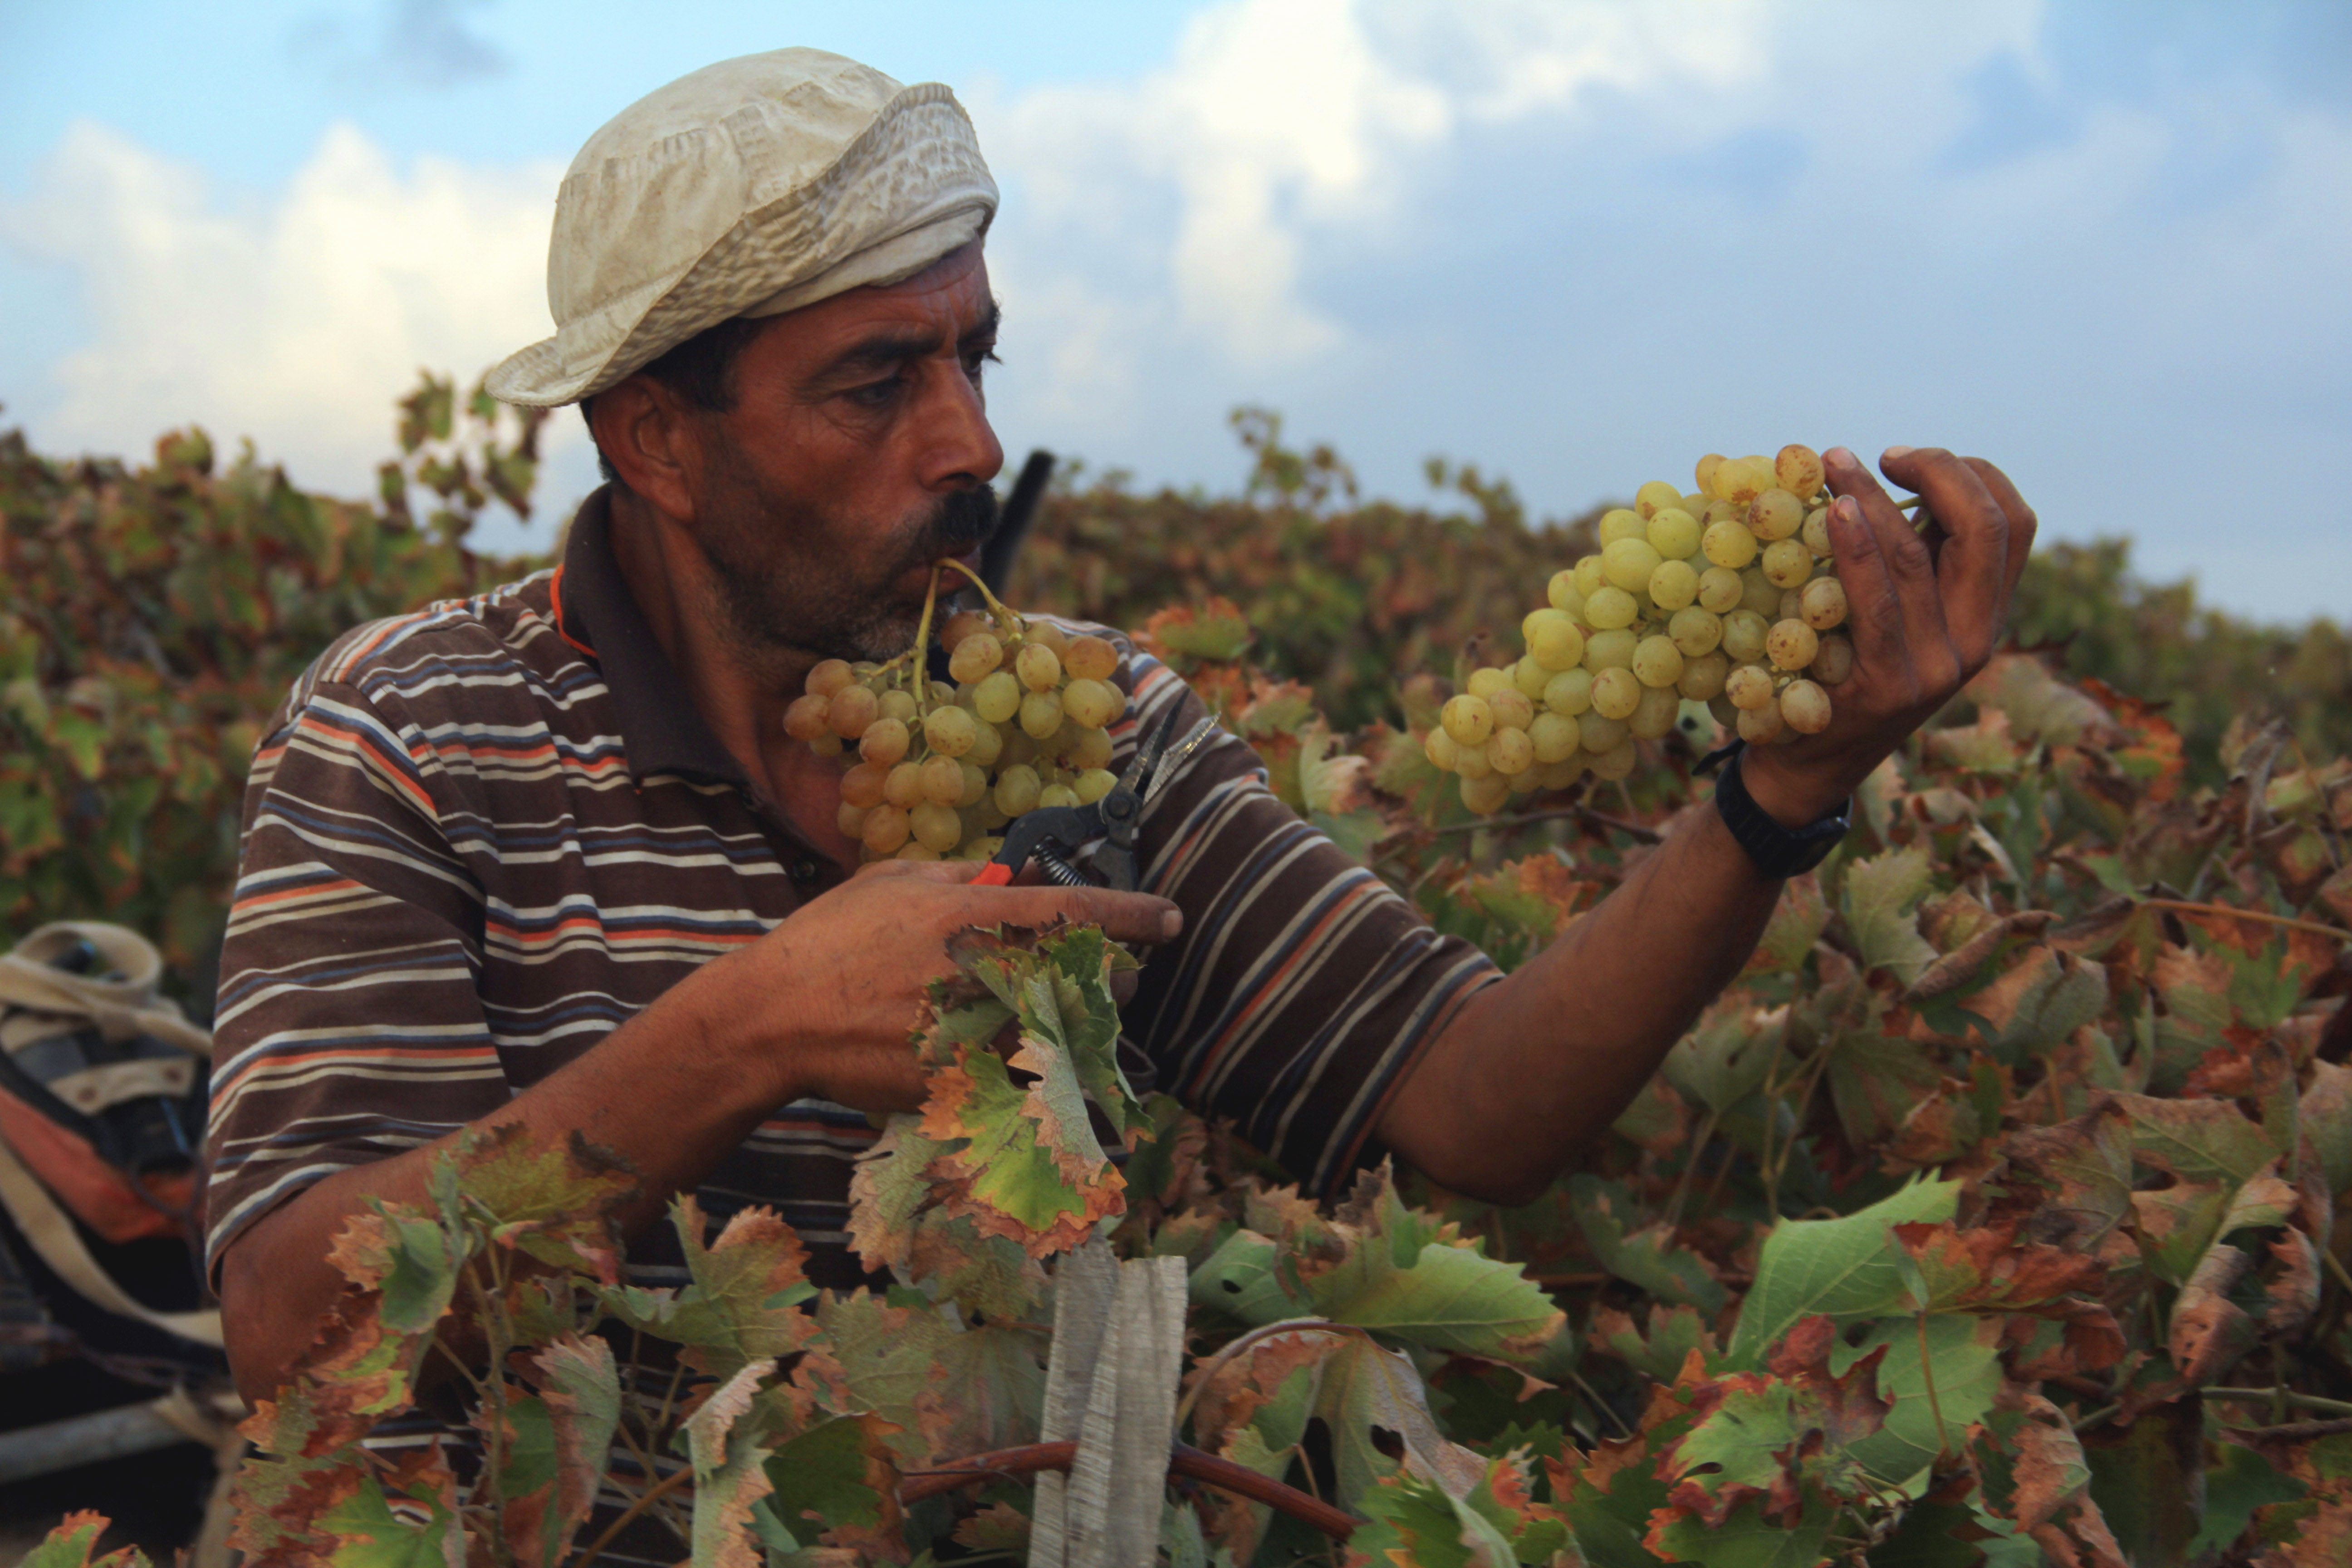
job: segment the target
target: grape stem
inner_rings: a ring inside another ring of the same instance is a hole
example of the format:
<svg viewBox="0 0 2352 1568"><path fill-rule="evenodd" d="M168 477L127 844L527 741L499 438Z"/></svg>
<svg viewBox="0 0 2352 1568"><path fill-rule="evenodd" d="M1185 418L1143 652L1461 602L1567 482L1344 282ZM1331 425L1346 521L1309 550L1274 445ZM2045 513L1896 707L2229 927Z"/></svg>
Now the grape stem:
<svg viewBox="0 0 2352 1568"><path fill-rule="evenodd" d="M939 563L940 566L951 567L961 573L980 593L988 607L1004 631L1008 641L1025 641L1021 630L1021 618L998 599L980 575L958 559L947 558Z"/></svg>
<svg viewBox="0 0 2352 1568"><path fill-rule="evenodd" d="M932 619L939 595L940 573L936 563L930 574L925 604L912 647L902 657L910 660L911 688L916 705L917 732L920 732L929 707L929 688L928 653Z"/></svg>

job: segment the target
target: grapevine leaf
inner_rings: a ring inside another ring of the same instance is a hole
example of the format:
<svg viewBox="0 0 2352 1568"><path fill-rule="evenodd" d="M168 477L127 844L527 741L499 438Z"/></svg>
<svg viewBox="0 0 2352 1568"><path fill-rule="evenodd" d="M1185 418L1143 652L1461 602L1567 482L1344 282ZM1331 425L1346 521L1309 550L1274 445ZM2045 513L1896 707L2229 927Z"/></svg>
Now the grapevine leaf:
<svg viewBox="0 0 2352 1568"><path fill-rule="evenodd" d="M2299 1122L2310 1138L2331 1194L2341 1194L2352 1186L2352 1067L2324 1060L2311 1062L2311 1081L2301 1099Z"/></svg>
<svg viewBox="0 0 2352 1568"><path fill-rule="evenodd" d="M1864 1354L1841 1373L1831 1370L1837 1333L1828 1317L1803 1319L1774 1351L1768 1372L1738 1373L1699 1387L1692 1405L1695 1425L1669 1448L1659 1473L1669 1482L1668 1506L1719 1528L1741 1504L1753 1503L1764 1519L1789 1528L1801 1524L1817 1498L1845 1499L1866 1486L1853 1447L1881 1431L1889 1406L1872 1391L1879 1356Z"/></svg>
<svg viewBox="0 0 2352 1568"><path fill-rule="evenodd" d="M150 1568L146 1555L134 1546L125 1547L92 1560L90 1555L100 1537L111 1522L107 1517L91 1510L69 1511L41 1542L21 1559L17 1568Z"/></svg>
<svg viewBox="0 0 2352 1568"><path fill-rule="evenodd" d="M888 1443L910 1468L1035 1440L1044 1392L1045 1336L1034 1331L998 1323L968 1328L943 1309L889 1304L863 1289L821 1297L815 1312L828 1352L810 1352L801 1375L821 1387L823 1407L837 1415L873 1413L894 1426Z"/></svg>
<svg viewBox="0 0 2352 1568"><path fill-rule="evenodd" d="M715 1242L706 1242L706 1224L697 1199L689 1193L674 1202L672 1215L690 1282L680 1289L627 1287L604 1291L605 1307L629 1326L686 1346L682 1358L695 1369L726 1380L746 1363L792 1354L816 1331L812 1319L799 1308L815 1293L803 1274L807 1255L796 1234L769 1208L749 1208L732 1216Z"/></svg>
<svg viewBox="0 0 2352 1568"><path fill-rule="evenodd" d="M1710 1375L1723 1369L1723 1354L1713 1332L1697 1311L1685 1304L1669 1308L1654 1301L1649 1308L1649 1331L1645 1339L1629 1315L1604 1306L1594 1309L1589 1335L1595 1349L1622 1361L1662 1383L1672 1383L1695 1352L1700 1357L1700 1364Z"/></svg>
<svg viewBox="0 0 2352 1568"><path fill-rule="evenodd" d="M1849 1451L1852 1458L1882 1480L1899 1483L1935 1461L1941 1453L1963 1448L1970 1426L1980 1420L2000 1393L2000 1321L1937 1315L1920 1324L1916 1319L1889 1319L1874 1325L1859 1345L1836 1347L1831 1363L1843 1372L1874 1353L1885 1352L1876 1372L1877 1392L1889 1403L1883 1428L1854 1442Z"/></svg>
<svg viewBox="0 0 2352 1568"><path fill-rule="evenodd" d="M1349 1541L1349 1549L1419 1568L1512 1568L1519 1562L1511 1541L1484 1513L1430 1479L1401 1473L1374 1487L1360 1502L1367 1521Z"/></svg>
<svg viewBox="0 0 2352 1568"><path fill-rule="evenodd" d="M1565 1316L1518 1264L1488 1258L1448 1232L1436 1234L1399 1199L1386 1167L1365 1173L1343 1213L1352 1217L1339 1227L1352 1233L1349 1253L1339 1263L1307 1277L1307 1291L1316 1312L1334 1321L1361 1327L1430 1348L1508 1360L1534 1357L1564 1327Z"/></svg>
<svg viewBox="0 0 2352 1568"><path fill-rule="evenodd" d="M1895 1258L1916 1268L1920 1297L1913 1305L1927 1311L1990 1314L2029 1313L2065 1322L2067 1340L2082 1367L2095 1369L2114 1364L2126 1352L2122 1335L2110 1310L2094 1298L2105 1284L2105 1269L2096 1258L2063 1248L2019 1242L2010 1226L1983 1226L1962 1230L1952 1226L1913 1223L1893 1227Z"/></svg>
<svg viewBox="0 0 2352 1568"><path fill-rule="evenodd" d="M551 1436L554 1480L551 1518L545 1540L559 1557L572 1533L591 1513L622 1408L617 1366L609 1342L572 1332L555 1341L532 1358L540 1371Z"/></svg>
<svg viewBox="0 0 2352 1568"><path fill-rule="evenodd" d="M692 1561L704 1568L762 1568L751 1527L752 1508L772 1489L765 1465L771 1452L759 1399L761 1381L775 1370L772 1360L745 1363L704 1401L684 1423L695 1479L691 1528Z"/></svg>
<svg viewBox="0 0 2352 1568"><path fill-rule="evenodd" d="M874 1415L845 1415L822 1421L777 1446L765 1463L771 1491L764 1503L796 1536L821 1536L835 1546L886 1543L901 1526L897 1498L898 1472L889 1457L887 1423Z"/></svg>
<svg viewBox="0 0 2352 1568"><path fill-rule="evenodd" d="M2260 1453L2237 1442L2222 1441L2215 1446L2217 1463L2204 1472L2205 1508L2200 1528L2187 1554L2192 1562L2233 1546L2246 1531L2257 1509L2271 1504L2294 1501L2306 1494L2306 1485L2282 1472Z"/></svg>
<svg viewBox="0 0 2352 1568"><path fill-rule="evenodd" d="M2123 1107L2110 1099L2072 1121L2056 1126L2023 1129L2011 1135L2001 1146L2011 1170L2047 1193L2024 1215L2021 1234L2036 1242L2089 1253L2132 1213L2132 1140L2128 1118Z"/></svg>
<svg viewBox="0 0 2352 1568"><path fill-rule="evenodd" d="M354 1489L334 1508L319 1517L319 1528L337 1540L331 1558L337 1568L459 1568L466 1559L466 1540L459 1511L456 1479L436 1447L406 1458L386 1477L362 1474ZM408 1506L398 1515L391 1508L391 1498L397 1497Z"/></svg>
<svg viewBox="0 0 2352 1568"><path fill-rule="evenodd" d="M1634 1205L1622 1184L1581 1173L1571 1179L1569 1186L1575 1213L1588 1244L1604 1269L1668 1301L1692 1305L1711 1315L1728 1300L1727 1293L1696 1254L1677 1246L1663 1223L1628 1232L1625 1220Z"/></svg>
<svg viewBox="0 0 2352 1568"><path fill-rule="evenodd" d="M513 1121L488 1130L468 1129L455 1154L456 1174L469 1203L498 1244L518 1247L541 1262L592 1275L608 1284L618 1277L619 1240L614 1217L640 1189L634 1169L616 1154L587 1142L575 1129L562 1142L534 1139L523 1123Z"/></svg>
<svg viewBox="0 0 2352 1568"><path fill-rule="evenodd" d="M1661 1068L1670 1084L1683 1095L1721 1116L1764 1085L1781 1048L1787 1020L1786 1010L1765 1011L1737 1002L1714 1007L1669 1052Z"/></svg>
<svg viewBox="0 0 2352 1568"><path fill-rule="evenodd" d="M1844 873L1842 896L1847 928L1866 966L1885 969L1907 986L1939 955L1919 932L1914 910L1927 889L1931 868L1925 848L1895 849L1851 864Z"/></svg>
<svg viewBox="0 0 2352 1568"><path fill-rule="evenodd" d="M1826 1503L1812 1501L1792 1525L1768 1523L1751 1507L1740 1510L1722 1523L1710 1525L1688 1515L1670 1516L1653 1526L1643 1543L1665 1562L1699 1563L1702 1568L1818 1568L1835 1513Z"/></svg>
<svg viewBox="0 0 2352 1568"><path fill-rule="evenodd" d="M1727 1357L1729 1366L1745 1369L1761 1364L1766 1350L1801 1319L1820 1312L1839 1320L1889 1315L1901 1311L1904 1294L1895 1263L1890 1255L1889 1226L1904 1223L1948 1221L1956 1210L1960 1183L1922 1181L1856 1213L1835 1219L1780 1221L1763 1241L1755 1280L1745 1299Z"/></svg>

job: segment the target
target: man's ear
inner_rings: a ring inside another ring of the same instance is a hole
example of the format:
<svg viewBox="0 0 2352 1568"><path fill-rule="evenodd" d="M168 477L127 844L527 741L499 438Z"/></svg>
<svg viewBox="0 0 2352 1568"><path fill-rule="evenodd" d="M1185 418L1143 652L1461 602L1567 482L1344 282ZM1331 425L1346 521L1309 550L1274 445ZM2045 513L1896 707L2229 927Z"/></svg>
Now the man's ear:
<svg viewBox="0 0 2352 1568"><path fill-rule="evenodd" d="M596 444L628 489L663 513L682 521L692 521L699 482L699 433L687 407L670 388L642 374L626 378L596 395L589 416Z"/></svg>

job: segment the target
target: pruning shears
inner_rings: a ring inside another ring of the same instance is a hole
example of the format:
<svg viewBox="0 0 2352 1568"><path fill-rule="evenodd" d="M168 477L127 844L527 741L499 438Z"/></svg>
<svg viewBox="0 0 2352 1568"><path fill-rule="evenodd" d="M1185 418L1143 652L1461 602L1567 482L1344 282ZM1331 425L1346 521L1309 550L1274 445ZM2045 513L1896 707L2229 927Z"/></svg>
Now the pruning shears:
<svg viewBox="0 0 2352 1568"><path fill-rule="evenodd" d="M1122 891L1134 891L1139 869L1135 850L1136 834L1144 805L1178 764L1217 729L1213 720L1201 719L1179 741L1170 742L1181 715L1172 713L1139 747L1116 785L1096 803L1080 806L1033 809L1010 823L1003 846L974 882L981 886L1007 886L1034 859L1050 882L1067 887L1106 886ZM1083 845L1108 839L1092 859L1100 882L1070 863Z"/></svg>

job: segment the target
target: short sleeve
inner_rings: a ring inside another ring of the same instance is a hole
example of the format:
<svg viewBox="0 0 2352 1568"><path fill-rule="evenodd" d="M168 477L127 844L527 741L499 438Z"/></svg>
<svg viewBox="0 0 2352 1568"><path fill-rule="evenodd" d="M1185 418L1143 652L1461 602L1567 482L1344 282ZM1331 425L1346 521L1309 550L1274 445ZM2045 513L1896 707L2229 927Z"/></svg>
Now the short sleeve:
<svg viewBox="0 0 2352 1568"><path fill-rule="evenodd" d="M482 896L450 843L442 816L406 740L353 686L306 681L258 750L246 793L239 873L225 942L215 1021L205 1210L207 1267L215 1270L224 1247L257 1218L322 1177L420 1146L499 1108L510 1095L477 990L484 918Z"/></svg>
<svg viewBox="0 0 2352 1568"><path fill-rule="evenodd" d="M1125 1018L1128 1036L1154 1063L1160 1086L1205 1115L1231 1121L1244 1136L1315 1193L1336 1193L1368 1157L1381 1110L1419 1056L1473 993L1500 976L1493 963L1465 941L1435 933L1403 898L1275 796L1254 749L1221 730L1151 798L1142 823L1143 889L1172 899L1185 914L1180 940L1150 953ZM1130 665L1139 734L1179 712L1179 733L1208 712L1199 697L1166 667L1138 654Z"/></svg>

